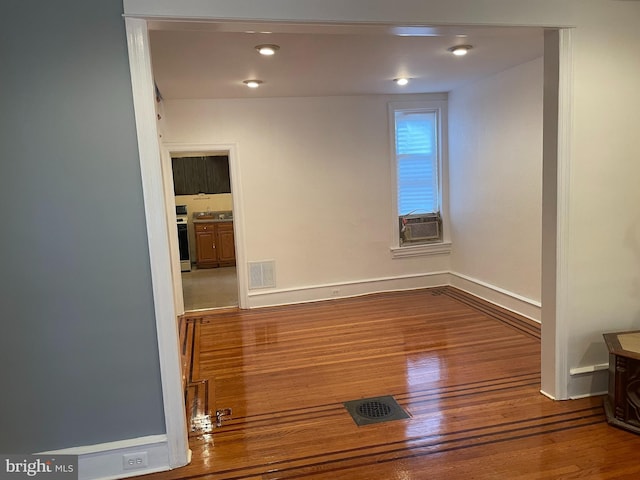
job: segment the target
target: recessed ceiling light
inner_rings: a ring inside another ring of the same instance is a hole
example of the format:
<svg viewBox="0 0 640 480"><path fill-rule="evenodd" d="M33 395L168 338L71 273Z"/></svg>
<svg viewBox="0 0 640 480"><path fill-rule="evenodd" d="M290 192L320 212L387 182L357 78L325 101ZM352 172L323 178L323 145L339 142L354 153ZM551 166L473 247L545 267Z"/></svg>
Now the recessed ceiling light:
<svg viewBox="0 0 640 480"><path fill-rule="evenodd" d="M259 45L254 48L262 55L269 56L270 56L275 54L280 48L278 45L270 44L262 44L264 45Z"/></svg>
<svg viewBox="0 0 640 480"><path fill-rule="evenodd" d="M409 79L408 78L400 77L402 78L398 78L394 79L394 81L397 85L402 86L406 85L409 83Z"/></svg>
<svg viewBox="0 0 640 480"><path fill-rule="evenodd" d="M467 54L469 50L473 48L471 45L458 45L447 49L452 53L457 56L463 56Z"/></svg>
<svg viewBox="0 0 640 480"><path fill-rule="evenodd" d="M250 88L256 88L260 86L263 82L263 81L255 79L250 79L252 80L246 80L242 82L247 85Z"/></svg>

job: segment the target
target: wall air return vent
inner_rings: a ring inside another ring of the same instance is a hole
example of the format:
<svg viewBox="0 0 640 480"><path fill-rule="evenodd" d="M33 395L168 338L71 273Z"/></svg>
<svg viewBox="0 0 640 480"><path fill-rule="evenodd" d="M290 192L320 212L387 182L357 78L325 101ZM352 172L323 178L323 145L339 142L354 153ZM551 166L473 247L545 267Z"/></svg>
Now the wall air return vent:
<svg viewBox="0 0 640 480"><path fill-rule="evenodd" d="M249 270L249 289L274 288L275 286L275 262L271 260L270 261L252 262L248 262Z"/></svg>

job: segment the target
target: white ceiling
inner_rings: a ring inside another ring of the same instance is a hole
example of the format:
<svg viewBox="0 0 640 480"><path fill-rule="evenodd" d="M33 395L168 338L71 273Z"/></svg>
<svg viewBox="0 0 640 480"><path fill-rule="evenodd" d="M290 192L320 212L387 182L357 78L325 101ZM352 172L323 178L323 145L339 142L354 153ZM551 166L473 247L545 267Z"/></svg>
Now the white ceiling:
<svg viewBox="0 0 640 480"><path fill-rule="evenodd" d="M445 27L365 25L273 24L170 22L155 22L150 25L151 52L155 81L164 99L305 96L446 92L465 84L542 56L543 52L543 29L518 27ZM272 58L259 55L254 47L265 43L280 45L280 50ZM456 44L469 44L474 46L466 57L456 57L446 50ZM265 82L257 89L250 89L241 82L255 77ZM411 77L410 85L398 87L392 80L401 76Z"/></svg>

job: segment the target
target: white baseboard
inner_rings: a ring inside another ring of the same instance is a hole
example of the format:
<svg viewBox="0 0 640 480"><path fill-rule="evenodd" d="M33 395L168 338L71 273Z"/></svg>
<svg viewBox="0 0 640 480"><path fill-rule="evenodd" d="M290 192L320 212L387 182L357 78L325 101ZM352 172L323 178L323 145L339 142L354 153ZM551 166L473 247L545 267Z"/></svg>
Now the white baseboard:
<svg viewBox="0 0 640 480"><path fill-rule="evenodd" d="M583 398L588 398L588 397L605 395L608 393L607 390L597 391L584 393L575 395L571 395L568 400L577 400Z"/></svg>
<svg viewBox="0 0 640 480"><path fill-rule="evenodd" d="M368 279L359 281L339 282L325 284L284 289L255 290L248 293L249 308L254 308L312 302L340 298L345 298L381 292L406 290L444 286L452 286L525 317L540 322L541 316L541 303L462 274L444 271L430 273Z"/></svg>
<svg viewBox="0 0 640 480"><path fill-rule="evenodd" d="M408 290L449 285L449 272L432 272L430 273L370 279L359 281L339 282L327 284L285 289L258 290L249 292L249 304L250 308L304 303L341 298L345 298L383 292Z"/></svg>
<svg viewBox="0 0 640 480"><path fill-rule="evenodd" d="M540 393L551 400L552 400L556 401L557 399L555 397L548 393L543 390L540 390Z"/></svg>
<svg viewBox="0 0 640 480"><path fill-rule="evenodd" d="M589 374L597 371L608 370L610 364L606 363L591 365L580 367L570 368L570 376Z"/></svg>
<svg viewBox="0 0 640 480"><path fill-rule="evenodd" d="M597 364L588 366L572 368L570 371L569 400L575 400L588 397L604 395L608 393L608 364ZM553 400L557 399L541 390L541 393Z"/></svg>
<svg viewBox="0 0 640 480"><path fill-rule="evenodd" d="M75 447L38 453L43 454L78 455L78 480L104 480L117 479L170 470L168 442L166 435L155 435L94 445ZM123 456L127 454L138 454L146 452L148 464L144 467L132 469L125 469Z"/></svg>
<svg viewBox="0 0 640 480"><path fill-rule="evenodd" d="M602 395L608 393L609 379L609 374L608 369L595 369L598 366L594 366L594 371L588 372L581 372L570 376L568 388L568 395L570 399L576 399Z"/></svg>
<svg viewBox="0 0 640 480"><path fill-rule="evenodd" d="M480 280L455 272L450 272L450 285L508 310L535 321L541 323L541 302L537 301L509 291Z"/></svg>

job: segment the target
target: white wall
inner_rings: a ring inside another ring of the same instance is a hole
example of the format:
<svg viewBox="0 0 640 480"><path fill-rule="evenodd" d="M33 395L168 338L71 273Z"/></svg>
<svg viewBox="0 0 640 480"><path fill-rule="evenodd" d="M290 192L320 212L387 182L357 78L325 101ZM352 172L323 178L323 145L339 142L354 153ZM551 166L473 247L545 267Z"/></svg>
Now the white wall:
<svg viewBox="0 0 640 480"><path fill-rule="evenodd" d="M640 88L640 59L637 46L640 41L640 2L602 2L608 8L588 8L580 12L580 26L574 33L574 105L570 203L568 213L569 282L567 295L569 308L567 329L570 333L568 348L568 368L607 363L607 353L601 333L640 328ZM569 387L569 395L582 395L585 391L606 390L606 370L595 379L589 375L572 377Z"/></svg>
<svg viewBox="0 0 640 480"><path fill-rule="evenodd" d="M521 313L534 313L539 320L541 277L542 130L543 64L541 57L449 93L449 136L450 200L453 249L452 259L453 283L482 294L475 283L481 283L529 300L532 305L537 307Z"/></svg>
<svg viewBox="0 0 640 480"><path fill-rule="evenodd" d="M328 286L337 284L342 295L389 288L426 286L442 280L424 277L430 273L449 271L448 255L393 259L390 253L392 227L389 223L391 203L389 128L387 102L410 98L405 95L308 98L285 98L165 101L165 141L171 143L208 144L236 144L242 189L233 193L242 197L243 217L234 219L243 223L245 255L248 261L274 260L276 268L276 291L251 293L254 297L268 292L270 299L254 300L253 305L325 298L336 293ZM441 95L411 96L420 100L447 98ZM355 288L360 281L369 283L365 290Z"/></svg>

